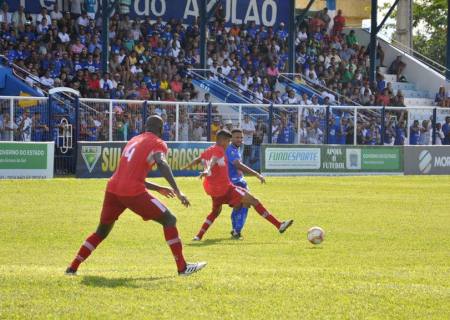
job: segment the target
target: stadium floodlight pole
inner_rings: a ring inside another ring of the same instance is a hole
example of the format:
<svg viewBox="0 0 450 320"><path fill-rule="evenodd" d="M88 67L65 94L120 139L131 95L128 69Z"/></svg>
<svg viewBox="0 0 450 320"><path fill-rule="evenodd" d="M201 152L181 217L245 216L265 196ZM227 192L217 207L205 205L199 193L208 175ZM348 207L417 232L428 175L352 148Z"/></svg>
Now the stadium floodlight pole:
<svg viewBox="0 0 450 320"><path fill-rule="evenodd" d="M297 22L295 16L296 0L290 0L290 5L289 10L290 8L289 28L288 59L288 69L291 74L295 73L295 59L296 61L295 52L296 26L297 24L301 24L309 11L312 5L314 4L315 0L309 0L308 4L299 17Z"/></svg>
<svg viewBox="0 0 450 320"><path fill-rule="evenodd" d="M200 0L200 6L199 10L200 20L200 64L202 69L206 69L207 67L207 59L206 55L207 47L207 6L206 0Z"/></svg>
<svg viewBox="0 0 450 320"><path fill-rule="evenodd" d="M436 137L437 129L436 131L437 117L437 107L433 108L432 125L432 145L435 145L436 143Z"/></svg>
<svg viewBox="0 0 450 320"><path fill-rule="evenodd" d="M221 2L218 0L216 1L208 14L208 7L207 0L199 0L199 6L200 28L200 68L206 70L207 68L207 34L208 22L214 13L217 7Z"/></svg>
<svg viewBox="0 0 450 320"><path fill-rule="evenodd" d="M291 74L295 73L295 40L296 36L295 9L295 0L290 0L289 7L290 12L288 24L288 51L289 49L288 58L288 69Z"/></svg>
<svg viewBox="0 0 450 320"><path fill-rule="evenodd" d="M448 3L447 18L447 42L446 61L446 78L449 83L450 81L450 0L448 0L447 3Z"/></svg>
<svg viewBox="0 0 450 320"><path fill-rule="evenodd" d="M102 0L102 52L101 56L102 64L102 72L109 72L109 35L108 37L109 29L109 20L112 13L114 9L119 2L119 0L107 0ZM110 1L112 1L111 5Z"/></svg>
<svg viewBox="0 0 450 320"><path fill-rule="evenodd" d="M377 30L377 15L378 1L376 0L372 0L371 5L371 23L370 44L370 69L369 76L370 82L374 82L375 81L376 59L376 52Z"/></svg>
<svg viewBox="0 0 450 320"><path fill-rule="evenodd" d="M325 144L329 144L330 125L330 105L328 105L326 106L325 123Z"/></svg>

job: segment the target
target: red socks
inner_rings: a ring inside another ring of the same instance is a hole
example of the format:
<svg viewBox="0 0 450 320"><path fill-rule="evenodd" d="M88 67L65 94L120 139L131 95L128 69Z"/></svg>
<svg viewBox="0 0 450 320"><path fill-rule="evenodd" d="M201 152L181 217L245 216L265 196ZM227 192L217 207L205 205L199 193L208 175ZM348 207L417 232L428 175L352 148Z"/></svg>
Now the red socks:
<svg viewBox="0 0 450 320"><path fill-rule="evenodd" d="M186 267L186 263L182 253L182 246L181 241L178 235L178 231L176 227L167 227L162 230L164 230L164 234L166 241L170 248L175 259L177 266L177 268L179 272L184 271Z"/></svg>
<svg viewBox="0 0 450 320"><path fill-rule="evenodd" d="M175 259L177 265L178 271L183 271L186 267L186 263L183 256L182 251L182 246L181 241L178 236L178 232L176 227L169 227L164 229L165 238L172 252ZM88 237L79 250L75 258L72 262L70 266L72 270L76 271L81 263L87 259L96 248L103 240L102 238L95 233Z"/></svg>
<svg viewBox="0 0 450 320"><path fill-rule="evenodd" d="M208 229L212 224L217 217L217 215L213 213L210 213L207 217L200 230L197 235L197 237L199 237L201 239Z"/></svg>
<svg viewBox="0 0 450 320"><path fill-rule="evenodd" d="M77 270L81 262L85 261L96 248L102 241L103 239L95 233L92 234L92 235L87 238L79 250L77 254L77 255L73 261L70 266L71 269L75 271Z"/></svg>
<svg viewBox="0 0 450 320"><path fill-rule="evenodd" d="M255 210L264 218L274 225L277 229L279 229L281 225L281 222L279 221L266 210L261 203L257 203L259 204L255 206Z"/></svg>

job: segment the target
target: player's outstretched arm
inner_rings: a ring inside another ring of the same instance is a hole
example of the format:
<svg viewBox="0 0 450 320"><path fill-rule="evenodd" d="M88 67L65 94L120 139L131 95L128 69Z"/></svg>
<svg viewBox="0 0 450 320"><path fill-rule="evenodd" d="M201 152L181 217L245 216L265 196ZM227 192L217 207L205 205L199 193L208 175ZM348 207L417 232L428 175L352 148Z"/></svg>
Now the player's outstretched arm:
<svg viewBox="0 0 450 320"><path fill-rule="evenodd" d="M198 157L196 158L188 164L185 166L180 169L183 170L184 170L192 168L194 166L198 165L202 161L201 157Z"/></svg>
<svg viewBox="0 0 450 320"><path fill-rule="evenodd" d="M233 161L233 165L239 170L246 174L249 174L255 176L259 179L261 183L265 183L265 177L249 167L241 162L239 159L237 159Z"/></svg>
<svg viewBox="0 0 450 320"><path fill-rule="evenodd" d="M167 162L165 158L164 153L160 152L159 152L155 154L154 153L153 158L157 166L159 171L169 184L173 190L174 193L184 206L187 207L191 204L190 203L188 199L179 189L176 182L171 169Z"/></svg>
<svg viewBox="0 0 450 320"><path fill-rule="evenodd" d="M145 184L145 187L149 190L156 191L168 198L173 198L176 196L174 190L171 188L158 185L154 183L148 182L146 180Z"/></svg>

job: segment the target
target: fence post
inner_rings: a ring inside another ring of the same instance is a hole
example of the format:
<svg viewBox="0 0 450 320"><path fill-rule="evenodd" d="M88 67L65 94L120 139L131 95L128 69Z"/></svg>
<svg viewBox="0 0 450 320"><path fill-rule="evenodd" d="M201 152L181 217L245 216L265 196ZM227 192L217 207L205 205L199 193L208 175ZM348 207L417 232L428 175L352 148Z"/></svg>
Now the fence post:
<svg viewBox="0 0 450 320"><path fill-rule="evenodd" d="M10 98L10 124L7 125L13 124L12 125L12 129L14 126L15 121L14 116L14 99L12 98ZM14 141L14 131L11 130L9 134L10 134L10 141Z"/></svg>
<svg viewBox="0 0 450 320"><path fill-rule="evenodd" d="M179 110L180 112L179 107L180 107L178 103L177 102L176 106L175 125L175 141L179 142Z"/></svg>
<svg viewBox="0 0 450 320"><path fill-rule="evenodd" d="M297 140L297 144L300 144L301 142L301 135L300 131L301 125L301 114L300 110L304 111L303 110L303 107L299 107L298 105L297 110Z"/></svg>
<svg viewBox="0 0 450 320"><path fill-rule="evenodd" d="M354 130L353 135L354 133L354 138L353 145L357 146L357 114L358 110L357 107L354 107L354 128L353 128Z"/></svg>
<svg viewBox="0 0 450 320"><path fill-rule="evenodd" d="M241 128L242 120L242 105L239 105L239 117L238 124L239 126L237 127Z"/></svg>
<svg viewBox="0 0 450 320"><path fill-rule="evenodd" d="M330 130L329 126L330 114L330 106L329 104L326 108L325 117L326 117L325 126L325 144L329 145L329 136Z"/></svg>
<svg viewBox="0 0 450 320"><path fill-rule="evenodd" d="M113 102L114 101L110 100L109 105L109 116L108 120L109 122L109 142L112 142L113 140Z"/></svg>
<svg viewBox="0 0 450 320"><path fill-rule="evenodd" d="M76 96L75 99L75 142L74 144L72 140L73 151L72 160L73 167L72 172L76 172L77 164L78 146L78 142L80 138L80 131L81 127L80 116L80 100L79 96Z"/></svg>
<svg viewBox="0 0 450 320"><path fill-rule="evenodd" d="M210 102L207 107L207 141L211 141L211 130L212 106L211 102Z"/></svg>
<svg viewBox="0 0 450 320"><path fill-rule="evenodd" d="M147 110L148 102L146 99L143 104L142 115L143 123L145 124L147 117Z"/></svg>
<svg viewBox="0 0 450 320"><path fill-rule="evenodd" d="M380 145L384 145L384 140L386 128L385 125L385 106L383 106L381 110L381 134Z"/></svg>
<svg viewBox="0 0 450 320"><path fill-rule="evenodd" d="M51 141L53 140L53 136L52 113L53 95L50 94L47 101L48 107L48 127L49 131L48 133L48 137L47 141Z"/></svg>
<svg viewBox="0 0 450 320"><path fill-rule="evenodd" d="M435 145L436 143L436 133L437 115L437 108L433 108L432 126L432 145Z"/></svg>
<svg viewBox="0 0 450 320"><path fill-rule="evenodd" d="M78 96L76 96L75 99L75 143L77 144L80 138L80 129L81 125L80 120L80 112L79 107L80 105Z"/></svg>
<svg viewBox="0 0 450 320"><path fill-rule="evenodd" d="M269 119L268 136L268 143L271 144L272 142L272 133L273 115L274 107L272 102L269 107Z"/></svg>

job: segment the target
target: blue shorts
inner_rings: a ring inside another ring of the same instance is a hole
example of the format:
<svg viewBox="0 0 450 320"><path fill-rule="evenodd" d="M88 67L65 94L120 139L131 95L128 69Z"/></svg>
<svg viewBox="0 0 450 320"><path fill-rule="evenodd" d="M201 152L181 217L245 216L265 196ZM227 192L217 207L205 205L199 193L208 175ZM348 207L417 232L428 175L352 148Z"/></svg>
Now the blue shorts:
<svg viewBox="0 0 450 320"><path fill-rule="evenodd" d="M245 180L242 179L240 180L235 181L231 180L233 184L233 185L238 186L247 190L248 190L248 188L247 184Z"/></svg>

